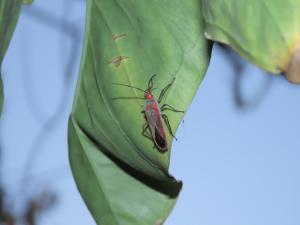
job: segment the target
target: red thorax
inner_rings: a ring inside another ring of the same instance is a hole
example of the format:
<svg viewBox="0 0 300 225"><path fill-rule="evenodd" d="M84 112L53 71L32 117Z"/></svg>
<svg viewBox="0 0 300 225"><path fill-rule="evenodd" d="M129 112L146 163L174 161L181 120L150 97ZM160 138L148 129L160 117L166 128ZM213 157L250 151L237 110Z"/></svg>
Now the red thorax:
<svg viewBox="0 0 300 225"><path fill-rule="evenodd" d="M147 91L144 96L146 100L147 99L150 100L154 98L153 94L149 91Z"/></svg>

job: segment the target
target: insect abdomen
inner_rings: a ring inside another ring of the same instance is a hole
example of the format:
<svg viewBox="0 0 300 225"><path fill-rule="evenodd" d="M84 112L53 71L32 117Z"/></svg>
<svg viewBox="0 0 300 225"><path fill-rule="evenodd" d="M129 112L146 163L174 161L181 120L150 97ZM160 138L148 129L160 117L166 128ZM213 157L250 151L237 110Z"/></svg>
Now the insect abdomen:
<svg viewBox="0 0 300 225"><path fill-rule="evenodd" d="M163 150L167 150L167 142L165 133L162 120L160 111L158 107L158 103L154 100L148 100L146 103L146 108L145 112L147 120L151 133L154 142L158 149Z"/></svg>

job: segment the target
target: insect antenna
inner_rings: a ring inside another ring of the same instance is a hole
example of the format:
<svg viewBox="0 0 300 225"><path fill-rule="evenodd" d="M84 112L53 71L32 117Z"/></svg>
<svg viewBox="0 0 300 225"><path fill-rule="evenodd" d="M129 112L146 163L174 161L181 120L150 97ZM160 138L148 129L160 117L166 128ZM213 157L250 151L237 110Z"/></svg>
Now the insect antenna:
<svg viewBox="0 0 300 225"><path fill-rule="evenodd" d="M153 87L153 78L158 74L154 74L154 76L153 74L148 83L148 89L146 90L150 91Z"/></svg>
<svg viewBox="0 0 300 225"><path fill-rule="evenodd" d="M117 83L113 83L113 85L117 85L129 87L140 91L145 92L143 89L129 85Z"/></svg>

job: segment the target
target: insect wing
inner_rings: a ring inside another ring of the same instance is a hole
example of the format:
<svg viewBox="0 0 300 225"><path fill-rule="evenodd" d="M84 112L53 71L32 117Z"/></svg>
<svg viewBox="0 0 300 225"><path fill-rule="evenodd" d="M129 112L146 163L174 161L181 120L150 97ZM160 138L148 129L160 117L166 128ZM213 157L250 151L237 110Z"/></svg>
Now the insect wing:
<svg viewBox="0 0 300 225"><path fill-rule="evenodd" d="M167 142L162 120L160 111L158 105L158 103L154 100L148 100L146 103L146 108L145 112L148 124L151 131L152 136L156 146L161 150L166 150L167 148Z"/></svg>

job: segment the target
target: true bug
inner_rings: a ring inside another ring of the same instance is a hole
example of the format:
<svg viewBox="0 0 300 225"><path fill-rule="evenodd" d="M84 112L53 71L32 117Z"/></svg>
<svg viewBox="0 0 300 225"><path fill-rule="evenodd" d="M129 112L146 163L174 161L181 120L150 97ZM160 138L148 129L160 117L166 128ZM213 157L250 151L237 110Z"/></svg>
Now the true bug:
<svg viewBox="0 0 300 225"><path fill-rule="evenodd" d="M175 78L165 87L162 90L160 94L158 99L156 100L152 92L154 88L153 87L153 80L156 74L150 78L148 82L148 86L146 90L136 87L130 85L122 84L116 84L128 87L144 92L145 105L145 109L142 111L145 115L146 123L144 124L142 134L146 137L152 140L157 148L162 151L166 151L168 148L168 144L164 127L164 123L165 124L172 137L176 139L172 131L167 115L162 113L162 112L166 110L170 110L174 112L185 112L183 111L174 109L173 107L168 104L163 104L160 108L159 104L167 91L171 86L174 82ZM150 134L149 132L148 128L150 130Z"/></svg>

